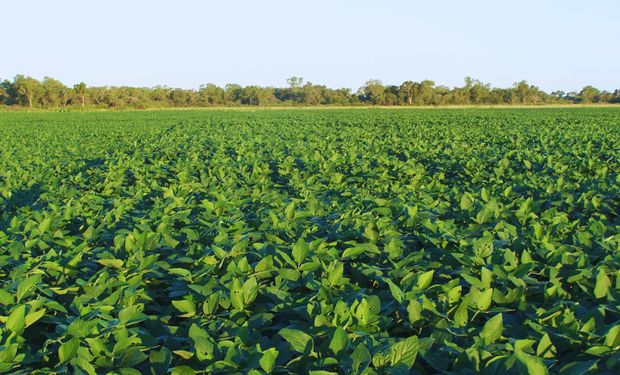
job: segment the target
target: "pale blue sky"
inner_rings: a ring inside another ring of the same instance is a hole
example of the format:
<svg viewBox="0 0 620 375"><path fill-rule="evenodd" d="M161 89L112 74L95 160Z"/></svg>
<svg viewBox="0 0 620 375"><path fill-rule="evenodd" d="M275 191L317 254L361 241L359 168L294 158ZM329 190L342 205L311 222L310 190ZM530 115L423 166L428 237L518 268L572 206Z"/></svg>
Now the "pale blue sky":
<svg viewBox="0 0 620 375"><path fill-rule="evenodd" d="M0 57L0 78L12 78L18 72L35 77L52 76L69 85L84 80L90 85L166 86L192 88L208 82L222 85L230 83L285 86L287 77L298 75L313 83L356 89L369 79L380 79L386 84L399 84L403 81L430 79L447 86L461 85L466 74L502 88L524 79L546 90L577 90L587 84L608 90L620 88L620 0L455 1L396 1L324 0L204 1L180 0L171 1L119 0L93 1L5 0L0 7L2 50Z"/></svg>

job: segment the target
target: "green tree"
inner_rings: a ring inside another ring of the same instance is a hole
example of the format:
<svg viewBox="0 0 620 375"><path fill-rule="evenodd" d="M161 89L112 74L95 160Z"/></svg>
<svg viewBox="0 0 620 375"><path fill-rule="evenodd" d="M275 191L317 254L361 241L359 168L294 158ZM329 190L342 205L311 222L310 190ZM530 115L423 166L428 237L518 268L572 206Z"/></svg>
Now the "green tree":
<svg viewBox="0 0 620 375"><path fill-rule="evenodd" d="M586 103L590 103L599 102L599 97L601 93L598 89L592 86L588 85L583 88L578 95L578 98L580 98L582 102Z"/></svg>
<svg viewBox="0 0 620 375"><path fill-rule="evenodd" d="M287 79L287 83L291 89L298 88L302 87L303 85L304 79L301 77L294 76Z"/></svg>
<svg viewBox="0 0 620 375"><path fill-rule="evenodd" d="M11 94L10 96L11 88L11 82L8 80L0 80L0 104L4 104L6 105L11 104Z"/></svg>
<svg viewBox="0 0 620 375"><path fill-rule="evenodd" d="M85 100L87 92L87 87L85 83L81 82L75 85L74 84L73 90L80 100L81 106L83 110L85 106Z"/></svg>
<svg viewBox="0 0 620 375"><path fill-rule="evenodd" d="M399 93L403 101L404 102L409 105L412 105L413 103L416 86L416 84L412 81L404 81L399 87Z"/></svg>
<svg viewBox="0 0 620 375"><path fill-rule="evenodd" d="M225 96L226 100L225 102L230 105L231 104L238 105L242 104L241 99L243 88L241 85L235 84L227 84L225 87Z"/></svg>
<svg viewBox="0 0 620 375"><path fill-rule="evenodd" d="M322 90L321 86L315 85L309 82L302 87L302 91L303 103L307 105L320 105L323 100Z"/></svg>
<svg viewBox="0 0 620 375"><path fill-rule="evenodd" d="M61 105L66 107L69 97L68 92L68 88L64 84L57 80L50 77L45 77L42 82L42 88L43 92L41 98L41 105L44 107L57 107Z"/></svg>
<svg viewBox="0 0 620 375"><path fill-rule="evenodd" d="M212 106L225 104L226 98L226 94L225 90L218 86L210 83L205 85L201 85L198 92L199 98L199 102L204 105Z"/></svg>
<svg viewBox="0 0 620 375"><path fill-rule="evenodd" d="M18 99L21 103L28 103L28 107L32 109L33 105L42 94L43 90L41 83L37 80L33 78L22 75L17 75L14 79L13 86Z"/></svg>
<svg viewBox="0 0 620 375"><path fill-rule="evenodd" d="M376 105L383 105L385 102L385 88L383 84L380 80L368 80L365 84L361 89L361 93L362 101Z"/></svg>

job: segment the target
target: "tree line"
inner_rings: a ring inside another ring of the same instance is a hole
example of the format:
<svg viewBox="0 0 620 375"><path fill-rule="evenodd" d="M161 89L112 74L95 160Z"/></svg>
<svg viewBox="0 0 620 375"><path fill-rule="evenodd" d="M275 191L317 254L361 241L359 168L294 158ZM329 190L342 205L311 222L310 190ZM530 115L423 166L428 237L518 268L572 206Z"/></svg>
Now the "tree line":
<svg viewBox="0 0 620 375"><path fill-rule="evenodd" d="M0 80L0 105L36 108L112 108L116 109L131 108L241 106L311 106L326 105L343 106L366 105L397 106L476 105L524 105L590 103L620 103L620 88L611 93L588 85L578 92L555 91L548 93L525 81L518 82L509 88L498 88L466 76L463 86L451 88L435 84L431 79L418 82L406 81L399 85L384 85L380 80L369 80L356 93L347 88L334 89L304 81L302 77L292 77L287 80L288 87L264 87L252 85L246 86L231 84L222 87L212 84L205 84L196 89L183 89L160 86L145 88L118 86L92 87L82 82L70 87L51 77L46 77L42 80L18 74L11 80Z"/></svg>

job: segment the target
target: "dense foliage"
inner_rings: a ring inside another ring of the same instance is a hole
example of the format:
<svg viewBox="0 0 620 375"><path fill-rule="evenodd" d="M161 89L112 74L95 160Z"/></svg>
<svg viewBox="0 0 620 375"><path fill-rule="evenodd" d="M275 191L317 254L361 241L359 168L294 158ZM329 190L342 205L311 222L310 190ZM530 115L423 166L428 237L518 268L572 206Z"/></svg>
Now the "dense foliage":
<svg viewBox="0 0 620 375"><path fill-rule="evenodd" d="M8 113L0 116L0 371L10 373L118 373L125 374L262 373L365 374L384 373L548 373L620 372L620 160L620 111L613 109L470 110L361 110L215 111L96 113Z"/></svg>
<svg viewBox="0 0 620 375"><path fill-rule="evenodd" d="M594 103L620 103L620 89L610 93L588 85L578 92L555 91L549 94L524 81L516 83L511 88L497 88L466 76L464 86L451 88L436 85L434 81L426 80L420 82L406 81L399 85L385 85L379 80L369 80L356 93L347 88L335 89L306 82L298 76L288 79L289 87L281 88L229 84L222 88L213 84L203 85L197 90L162 87L145 88L127 87L89 87L83 82L70 88L54 78L46 77L41 81L18 74L12 81L0 79L0 105L33 108L53 108L61 110L80 108L132 108L137 109L171 107L263 106L341 106L364 105L397 106L486 105L524 105Z"/></svg>

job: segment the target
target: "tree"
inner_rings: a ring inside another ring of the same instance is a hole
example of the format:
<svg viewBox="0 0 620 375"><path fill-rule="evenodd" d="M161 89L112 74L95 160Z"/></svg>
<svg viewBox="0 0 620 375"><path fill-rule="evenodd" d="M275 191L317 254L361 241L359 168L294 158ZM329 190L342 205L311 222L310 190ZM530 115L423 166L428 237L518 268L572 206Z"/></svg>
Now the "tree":
<svg viewBox="0 0 620 375"><path fill-rule="evenodd" d="M11 82L7 80L0 80L0 104L7 104L5 105L11 104L11 97L10 93L11 89Z"/></svg>
<svg viewBox="0 0 620 375"><path fill-rule="evenodd" d="M470 86L470 102L477 104L483 104L488 102L490 94L490 85L484 84L478 80L473 80Z"/></svg>
<svg viewBox="0 0 620 375"><path fill-rule="evenodd" d="M544 98L544 94L536 86L530 85L526 81L522 81L515 84L513 90L513 98L510 102L518 102L524 104L535 104Z"/></svg>
<svg viewBox="0 0 620 375"><path fill-rule="evenodd" d="M225 87L225 93L226 103L229 104L233 104L240 105L241 103L242 86L237 84L227 84Z"/></svg>
<svg viewBox="0 0 620 375"><path fill-rule="evenodd" d="M579 98L585 103L589 103L598 102L599 100L600 90L590 85L583 88L578 95Z"/></svg>
<svg viewBox="0 0 620 375"><path fill-rule="evenodd" d="M302 87L304 81L305 80L301 77L294 76L287 79L287 83L291 89Z"/></svg>
<svg viewBox="0 0 620 375"><path fill-rule="evenodd" d="M198 92L199 96L199 102L204 105L208 105L211 106L216 105L220 105L225 103L225 90L221 88L214 84L209 83L205 85L201 85Z"/></svg>
<svg viewBox="0 0 620 375"><path fill-rule="evenodd" d="M360 90L362 95L362 101L370 103L377 105L383 105L385 102L384 93L385 95L385 89L383 83L379 80L368 80L365 84Z"/></svg>
<svg viewBox="0 0 620 375"><path fill-rule="evenodd" d="M323 98L321 86L315 85L309 82L302 87L302 95L303 99L302 100L304 104L309 105L317 105L321 104Z"/></svg>
<svg viewBox="0 0 620 375"><path fill-rule="evenodd" d="M399 87L399 94L400 94L403 101L410 105L413 104L415 89L415 83L412 81L404 81Z"/></svg>
<svg viewBox="0 0 620 375"><path fill-rule="evenodd" d="M82 110L85 106L85 99L87 91L87 87L85 83L84 82L80 82L79 84L74 85L73 89L75 94L80 98Z"/></svg>
<svg viewBox="0 0 620 375"><path fill-rule="evenodd" d="M89 87L88 90L88 94L91 99L95 104L95 105L100 106L104 104L110 105L110 94L109 96L110 89L107 87ZM167 96L163 96L160 100L165 101Z"/></svg>
<svg viewBox="0 0 620 375"><path fill-rule="evenodd" d="M19 101L23 103L27 101L29 108L33 108L33 103L39 98L43 90L41 85L39 81L33 78L21 75L17 75L14 79L13 85Z"/></svg>
<svg viewBox="0 0 620 375"><path fill-rule="evenodd" d="M50 77L44 77L42 84L42 89L43 91L41 99L41 105L44 107L58 107L59 105L66 106L69 97L68 92L68 88L63 84L59 81Z"/></svg>

